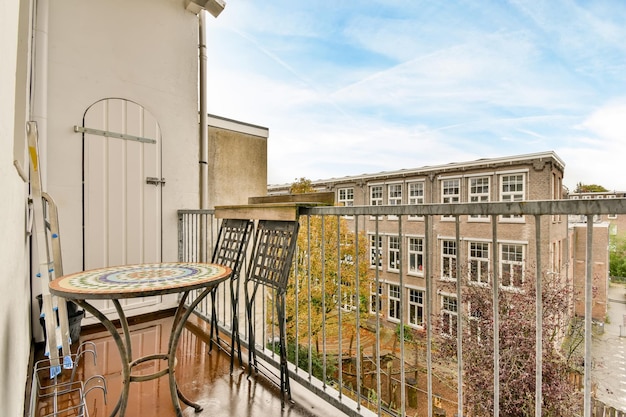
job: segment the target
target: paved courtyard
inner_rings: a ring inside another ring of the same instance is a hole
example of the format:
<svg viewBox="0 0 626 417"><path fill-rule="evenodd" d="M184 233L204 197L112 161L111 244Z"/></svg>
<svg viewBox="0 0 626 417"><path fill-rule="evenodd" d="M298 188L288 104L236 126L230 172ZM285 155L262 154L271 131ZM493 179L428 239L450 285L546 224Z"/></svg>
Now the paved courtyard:
<svg viewBox="0 0 626 417"><path fill-rule="evenodd" d="M604 323L604 333L594 337L592 349L593 363L592 379L596 387L596 394L598 399L607 405L626 412L626 330L624 321L626 316L626 285L622 284L611 283L609 288L608 323Z"/></svg>

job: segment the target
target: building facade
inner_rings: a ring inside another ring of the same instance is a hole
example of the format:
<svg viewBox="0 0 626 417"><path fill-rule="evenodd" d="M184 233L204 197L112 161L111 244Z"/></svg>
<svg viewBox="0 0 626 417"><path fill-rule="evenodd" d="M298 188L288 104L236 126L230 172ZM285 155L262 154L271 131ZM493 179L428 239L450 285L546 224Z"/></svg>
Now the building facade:
<svg viewBox="0 0 626 417"><path fill-rule="evenodd" d="M608 278L610 274L608 248L613 238L626 236L626 216L615 214L593 215L593 246L592 250L593 256L592 270L594 293L592 308L592 314L594 319L600 322L605 320L608 310ZM572 243L572 263L576 302L575 306L577 315L584 315L584 297L582 293L585 284L584 280L586 265L586 224L588 220L586 216L569 216L570 232L570 239ZM605 192L572 192L568 194L568 199L579 200L602 200L626 197L626 192L612 191Z"/></svg>
<svg viewBox="0 0 626 417"><path fill-rule="evenodd" d="M537 245L541 247L544 273L560 274L567 281L568 228L566 216L544 216L540 218L542 234L539 242L535 234L535 216L497 216L497 247L493 248L492 230L494 218L483 215L467 216L459 216L459 240L456 236L456 216L434 216L428 231L424 217L414 216L359 216L359 230L365 230L369 241L370 266L374 272L378 266L379 286L372 289L370 306L373 312L379 299L379 310L389 323L405 323L417 329L423 328L426 323L424 300L426 284L424 266L428 256L434 290L433 313L441 319L441 331L453 335L461 306L455 288L458 267L460 279L471 285L490 286L494 275L492 268L497 264L500 289L517 291L528 278L526 270L535 266ZM337 205L350 206L381 206L466 203L510 202L536 200L554 200L563 198L563 186L564 162L553 152L541 153L489 159L316 181L311 182L317 191L334 191ZM268 187L268 195L289 193L289 185ZM425 251L425 240L427 232L432 243L431 254ZM499 259L494 264L493 254ZM409 308L399 309L401 304ZM347 218L351 223L355 218Z"/></svg>

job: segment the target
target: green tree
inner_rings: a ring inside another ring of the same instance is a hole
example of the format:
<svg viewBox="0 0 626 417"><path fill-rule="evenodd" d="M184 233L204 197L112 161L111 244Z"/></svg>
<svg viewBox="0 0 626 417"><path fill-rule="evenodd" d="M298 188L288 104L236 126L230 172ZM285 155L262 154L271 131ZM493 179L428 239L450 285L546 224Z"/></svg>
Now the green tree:
<svg viewBox="0 0 626 417"><path fill-rule="evenodd" d="M580 182L576 185L575 193L601 192L607 192L608 190L604 187L600 185L594 184L584 184Z"/></svg>
<svg viewBox="0 0 626 417"><path fill-rule="evenodd" d="M610 237L609 250L610 276L615 277L626 277L626 235L616 236L618 235L611 235Z"/></svg>

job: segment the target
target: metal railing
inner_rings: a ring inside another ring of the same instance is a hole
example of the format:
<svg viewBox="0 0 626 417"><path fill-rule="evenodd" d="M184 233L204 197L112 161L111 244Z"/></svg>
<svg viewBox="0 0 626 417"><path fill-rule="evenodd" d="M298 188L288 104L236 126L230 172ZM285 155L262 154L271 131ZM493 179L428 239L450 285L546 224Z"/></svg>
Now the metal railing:
<svg viewBox="0 0 626 417"><path fill-rule="evenodd" d="M292 296L288 300L288 324L292 349L290 356L292 378L349 415L458 415L473 415L465 402L468 379L465 360L468 346L466 338L476 330L472 326L472 313L463 304L467 289L482 288L490 295L491 332L490 347L494 353L490 365L495 371L488 392L492 397L490 415L499 416L502 391L502 340L500 336L503 293L517 294L525 291L502 286L502 279L515 272L504 272L501 248L502 242L526 241L522 268L535 288L544 288L552 275L559 275L562 285L572 289L574 279L567 216L586 217L585 260L582 294L584 309L580 352L583 369L580 415L590 417L592 409L592 304L594 285L593 261L594 219L601 215L626 215L626 199L588 200L529 201L512 203L491 203L302 208L298 254L294 263ZM543 361L547 341L543 328L555 317L544 317L543 291L533 291L535 360L534 409L527 412L541 417L544 402ZM187 210L178 217L181 260L193 260L195 249L212 247L211 234L194 226L201 223L195 216L206 216L207 212ZM469 282L472 271L468 254L461 251L461 244L479 235L489 249L488 279L481 283ZM272 310L267 303L258 311L262 318L256 321L266 345L257 347L269 362L279 363L271 348L273 339ZM440 241L446 238L456 250L444 280ZM416 235L421 238L421 251L412 253L405 242ZM377 246L380 235L400 244L391 248ZM444 308L456 308L456 318L443 325L441 315L451 313ZM550 247L552 238L562 241L561 258ZM228 332L228 308L222 308L220 321ZM408 262L421 256L419 273L415 274ZM574 307L570 305L563 315L573 320ZM198 315L208 314L211 306L200 306ZM419 303L409 298L409 294L423 296ZM368 280L374 291L366 290L362 279ZM451 302L457 300L452 306L442 306L441 298ZM559 343L568 338L565 325ZM469 216L480 216L480 222L471 222ZM422 325L415 325L415 317L421 315ZM229 294L224 294L220 302L227 302ZM390 256L395 260L389 273ZM351 244L354 252L345 252ZM240 335L245 345L247 335Z"/></svg>

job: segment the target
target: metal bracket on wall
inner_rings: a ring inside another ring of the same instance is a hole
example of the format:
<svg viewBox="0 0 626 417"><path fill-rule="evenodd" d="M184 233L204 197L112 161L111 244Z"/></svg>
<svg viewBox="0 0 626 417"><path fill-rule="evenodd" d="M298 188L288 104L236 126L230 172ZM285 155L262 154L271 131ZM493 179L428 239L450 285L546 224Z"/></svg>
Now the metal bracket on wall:
<svg viewBox="0 0 626 417"><path fill-rule="evenodd" d="M161 185L165 185L166 182L164 177L160 179L157 177L146 177L146 184L151 184L157 186L161 184Z"/></svg>
<svg viewBox="0 0 626 417"><path fill-rule="evenodd" d="M89 134L122 139L136 141L144 143L150 143L155 144L158 142L154 139L153 139L132 135L114 132L99 130L100 129L87 128L80 126L74 125L74 131L78 133L85 133Z"/></svg>

